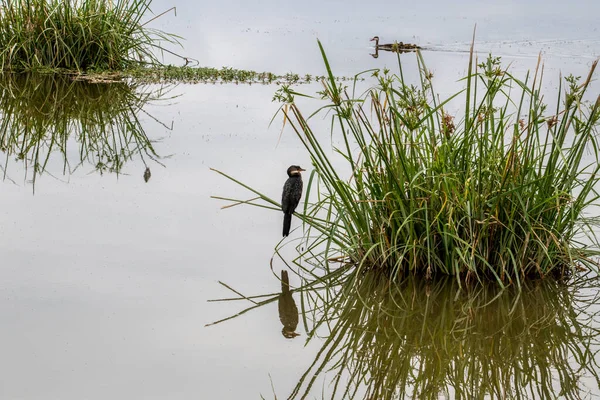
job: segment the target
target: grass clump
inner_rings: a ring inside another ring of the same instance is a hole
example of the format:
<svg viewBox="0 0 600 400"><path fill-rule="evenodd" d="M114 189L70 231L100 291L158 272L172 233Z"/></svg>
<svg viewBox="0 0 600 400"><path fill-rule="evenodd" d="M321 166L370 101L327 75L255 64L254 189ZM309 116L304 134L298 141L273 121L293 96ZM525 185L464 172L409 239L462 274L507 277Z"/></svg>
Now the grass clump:
<svg viewBox="0 0 600 400"><path fill-rule="evenodd" d="M307 199L316 192L317 201L304 207L305 241L304 251L297 261L309 272L315 265L327 272L339 261L356 272L377 271L397 281L409 273L429 278L437 274L455 276L460 282L494 280L501 286L519 284L525 279L568 275L580 268L595 268L598 245L594 231L598 224L589 211L598 201L598 127L600 116L600 98L591 103L583 101L597 63L583 81L571 76L566 78L566 88L559 86L555 109L549 110L541 99L542 67L520 80L502 67L499 59L491 57L477 66L472 50L464 89L442 102L433 90L432 77L426 68L420 53L416 52L420 79L418 85L409 85L404 79L399 55L399 74L375 70L376 85L360 97L336 81L323 52L329 78L323 81L322 99L327 102L315 114L325 111L332 115L332 132L339 158L332 157L323 144L331 137L313 131L310 120L295 102L296 92L279 92L277 98L284 101L285 123L291 127L310 155L314 168L306 193ZM462 109L460 117L446 111L451 106ZM278 203L254 190L277 208ZM349 170L349 176L342 176L341 169Z"/></svg>
<svg viewBox="0 0 600 400"><path fill-rule="evenodd" d="M84 71L92 69L101 70L119 70L138 65L143 59L145 63L158 64L156 53L162 50L161 43L165 41L173 43L177 41L176 37L163 32L145 27L140 18L149 10L151 0L0 0L0 66L2 70L25 71L44 69L62 69Z"/></svg>

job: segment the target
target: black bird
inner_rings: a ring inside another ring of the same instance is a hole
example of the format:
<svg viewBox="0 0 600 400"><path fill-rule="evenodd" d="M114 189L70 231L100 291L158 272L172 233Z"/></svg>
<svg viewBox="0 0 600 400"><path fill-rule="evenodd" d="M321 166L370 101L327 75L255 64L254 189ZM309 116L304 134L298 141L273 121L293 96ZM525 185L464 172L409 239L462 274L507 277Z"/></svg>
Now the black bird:
<svg viewBox="0 0 600 400"><path fill-rule="evenodd" d="M290 291L288 272L285 270L281 270L281 285L282 291L279 296L278 303L279 317L283 326L282 331L282 335L286 338L291 339L299 335L295 331L299 321L298 309Z"/></svg>
<svg viewBox="0 0 600 400"><path fill-rule="evenodd" d="M303 184L301 176L301 171L306 171L299 166L293 165L287 169L287 174L289 177L285 183L283 188L282 199L282 209L284 213L283 232L284 237L288 236L290 231L292 215L298 205L302 195Z"/></svg>

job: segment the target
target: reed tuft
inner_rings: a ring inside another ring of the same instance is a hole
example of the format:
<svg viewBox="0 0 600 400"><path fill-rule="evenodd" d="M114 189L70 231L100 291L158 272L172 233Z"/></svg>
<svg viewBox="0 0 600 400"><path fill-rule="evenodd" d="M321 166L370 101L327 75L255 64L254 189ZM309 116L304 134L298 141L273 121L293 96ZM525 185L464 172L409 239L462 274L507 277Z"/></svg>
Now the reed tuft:
<svg viewBox="0 0 600 400"><path fill-rule="evenodd" d="M409 274L430 278L436 275L452 275L462 282L495 280L501 287L531 278L566 277L581 269L597 269L598 242L595 233L599 221L591 213L597 204L600 101L588 102L585 95L596 68L596 61L584 80L569 75L558 89L555 109L550 109L542 102L542 66L521 80L502 67L500 59L490 56L479 65L471 53L464 89L442 101L433 89L432 80L420 52L416 53L421 83L413 86L405 82L399 55L398 60L399 74L375 70L376 85L360 96L335 79L321 46L328 77L323 80L322 100L326 102L315 114L326 112L332 116L332 133L338 142L335 157L329 153L330 135L314 131L310 120L295 102L298 93L284 87L276 97L283 101L284 123L291 127L309 154L314 166L305 197L318 200L304 207L304 251L296 261L302 269L313 274L317 265L327 275L340 263L355 272L376 271L396 281ZM460 115L449 114L450 105L461 110ZM262 200L272 201L255 190Z"/></svg>
<svg viewBox="0 0 600 400"><path fill-rule="evenodd" d="M98 70L121 70L141 64L158 64L157 54L162 51L161 42L177 43L177 37L145 26L140 20L149 9L151 0L0 0L0 68L4 71L27 71L45 69L62 69L79 71Z"/></svg>

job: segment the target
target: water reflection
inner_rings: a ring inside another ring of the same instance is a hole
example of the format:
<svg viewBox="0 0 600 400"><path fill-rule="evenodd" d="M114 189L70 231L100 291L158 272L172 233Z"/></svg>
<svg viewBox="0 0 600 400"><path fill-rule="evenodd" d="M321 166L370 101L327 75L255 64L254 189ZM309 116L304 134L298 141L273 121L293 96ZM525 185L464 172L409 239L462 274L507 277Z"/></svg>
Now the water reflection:
<svg viewBox="0 0 600 400"><path fill-rule="evenodd" d="M384 51L389 52L400 54L415 52L417 50L415 49L409 49L399 48L395 49L379 48L375 47L375 52L370 54L373 58L378 58L379 56L379 52L380 50Z"/></svg>
<svg viewBox="0 0 600 400"><path fill-rule="evenodd" d="M403 398L454 398L461 399L484 398L581 398L583 393L598 392L598 367L593 357L599 348L597 310L593 305L597 299L596 290L552 281L535 282L519 291L515 288L500 291L494 287L460 290L454 280L428 283L422 280L407 279L397 286L387 280L364 277L349 279L340 289L337 296L317 296L333 300L328 304L307 304L305 308L322 311L313 316L314 327L327 326L326 340L313 363L299 381L289 398L306 397L323 371L332 371L331 394L326 397L337 398L392 399ZM313 328L308 337L323 333L321 329ZM307 303L315 296L304 296Z"/></svg>
<svg viewBox="0 0 600 400"><path fill-rule="evenodd" d="M146 167L145 171L143 175L144 181L147 183L149 180L151 176L151 172L149 167Z"/></svg>
<svg viewBox="0 0 600 400"><path fill-rule="evenodd" d="M299 315L297 306L293 298L290 290L288 272L285 270L281 270L281 286L282 290L278 300L278 308L280 321L283 325L282 332L283 337L291 339L300 335L295 332L299 321Z"/></svg>
<svg viewBox="0 0 600 400"><path fill-rule="evenodd" d="M145 165L150 159L158 162L159 158L139 119L143 106L149 102L161 98L167 91L163 88L151 90L146 87L128 82L94 83L76 80L64 75L6 74L0 80L0 149L5 157L1 167L5 179L9 178L10 165L13 160L24 164L25 179L31 179L35 185L36 179L45 172L52 174L58 172L51 169L57 169L65 175L69 175L85 163L89 164L99 173L109 172L119 174L127 161L139 157ZM151 176L148 168L143 175L146 183Z"/></svg>

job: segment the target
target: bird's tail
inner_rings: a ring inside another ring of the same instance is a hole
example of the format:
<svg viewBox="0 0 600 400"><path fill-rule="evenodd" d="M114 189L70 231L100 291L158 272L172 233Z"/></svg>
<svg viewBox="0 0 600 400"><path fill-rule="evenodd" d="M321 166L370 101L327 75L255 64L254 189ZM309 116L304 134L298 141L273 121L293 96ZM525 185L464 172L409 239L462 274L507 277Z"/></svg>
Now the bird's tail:
<svg viewBox="0 0 600 400"><path fill-rule="evenodd" d="M290 289L289 288L289 280L288 273L286 270L282 270L281 273L281 280L282 294L286 294L289 293Z"/></svg>
<svg viewBox="0 0 600 400"><path fill-rule="evenodd" d="M290 231L292 214L290 213L286 213L284 214L283 229L283 237L284 237L288 236Z"/></svg>

